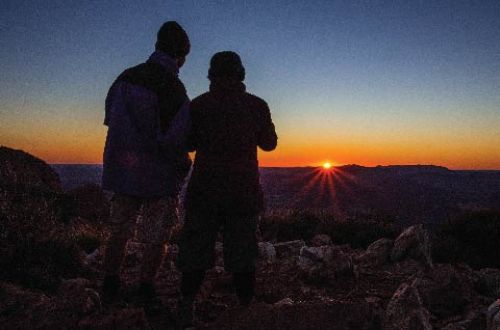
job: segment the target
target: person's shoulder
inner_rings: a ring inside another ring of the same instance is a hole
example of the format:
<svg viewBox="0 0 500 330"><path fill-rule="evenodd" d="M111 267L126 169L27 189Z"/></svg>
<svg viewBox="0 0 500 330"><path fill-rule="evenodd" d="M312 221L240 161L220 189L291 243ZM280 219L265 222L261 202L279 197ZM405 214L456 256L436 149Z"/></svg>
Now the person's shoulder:
<svg viewBox="0 0 500 330"><path fill-rule="evenodd" d="M191 100L191 107L197 107L201 106L212 99L210 92L206 92L198 96Z"/></svg>
<svg viewBox="0 0 500 330"><path fill-rule="evenodd" d="M255 95L248 92L245 92L245 97L246 97L248 102L254 107L258 108L267 109L268 107L268 106L267 102L263 99Z"/></svg>
<svg viewBox="0 0 500 330"><path fill-rule="evenodd" d="M148 86L155 86L161 84L165 80L166 76L156 67L147 62L136 65L126 69L120 74L117 80L134 84ZM171 80L175 80L175 77L167 77Z"/></svg>

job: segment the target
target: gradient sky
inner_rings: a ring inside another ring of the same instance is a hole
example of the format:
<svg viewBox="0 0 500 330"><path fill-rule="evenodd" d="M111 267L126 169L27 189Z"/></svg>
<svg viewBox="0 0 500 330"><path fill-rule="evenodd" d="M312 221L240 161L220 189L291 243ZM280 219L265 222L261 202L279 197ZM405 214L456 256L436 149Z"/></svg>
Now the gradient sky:
<svg viewBox="0 0 500 330"><path fill-rule="evenodd" d="M435 164L457 169L500 169L500 0L460 1L419 0L403 1L154 1L81 1L56 0L38 1L2 0L0 8L0 144L28 151L51 163L101 163L106 129L102 124L104 99L110 84L123 69L146 60L153 50L157 30L165 20L177 20L191 36L192 50L180 74L191 98L207 90L208 84L206 77L210 57L217 51L234 50L240 54L247 69L246 85L249 91L265 99L270 106L279 136L279 146L275 152L259 154L263 166L297 166L316 165L328 160L337 165L355 163L366 166L393 164Z"/></svg>

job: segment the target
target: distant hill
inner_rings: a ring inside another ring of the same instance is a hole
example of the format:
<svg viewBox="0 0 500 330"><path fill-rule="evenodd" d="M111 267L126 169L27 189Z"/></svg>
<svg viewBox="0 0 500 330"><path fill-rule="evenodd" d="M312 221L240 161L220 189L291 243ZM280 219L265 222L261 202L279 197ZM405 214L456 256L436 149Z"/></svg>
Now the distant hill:
<svg viewBox="0 0 500 330"><path fill-rule="evenodd" d="M403 223L423 222L430 223L441 222L458 213L475 210L500 209L500 171L464 171L450 170L444 167L429 165L404 165L365 167L357 165L347 165L334 168L328 171L313 167L277 168L261 168L261 179L267 202L267 211L298 209L325 210L344 218L375 216L396 219ZM87 183L100 184L102 165L51 165L61 178L63 189L69 190Z"/></svg>

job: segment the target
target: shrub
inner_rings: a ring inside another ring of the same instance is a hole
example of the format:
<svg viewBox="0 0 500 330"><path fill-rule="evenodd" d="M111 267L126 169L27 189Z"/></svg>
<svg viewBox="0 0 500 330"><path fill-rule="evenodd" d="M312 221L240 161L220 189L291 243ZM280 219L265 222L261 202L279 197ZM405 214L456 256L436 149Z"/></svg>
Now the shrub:
<svg viewBox="0 0 500 330"><path fill-rule="evenodd" d="M500 268L500 260L498 257L498 240L500 236L500 212L488 211L465 214L459 216L444 224L439 226L435 234L433 253L435 260L439 262L463 262L476 269L488 267Z"/></svg>
<svg viewBox="0 0 500 330"><path fill-rule="evenodd" d="M299 211L290 211L286 212L274 213L266 216L261 219L260 227L264 240L288 241L292 240L301 239L308 241L317 234L326 234L330 236L334 244L348 244L355 248L365 248L370 244L376 240L383 237L392 238L396 237L399 231L393 224L393 222L385 219L369 219L365 220L357 219L337 220L333 214L327 212Z"/></svg>
<svg viewBox="0 0 500 330"><path fill-rule="evenodd" d="M82 271L82 263L80 250L75 241L61 237L57 237L39 240L33 237L26 237L10 248L0 259L0 275L2 279L11 282L18 283L26 287L52 291L56 290L62 278L76 277Z"/></svg>

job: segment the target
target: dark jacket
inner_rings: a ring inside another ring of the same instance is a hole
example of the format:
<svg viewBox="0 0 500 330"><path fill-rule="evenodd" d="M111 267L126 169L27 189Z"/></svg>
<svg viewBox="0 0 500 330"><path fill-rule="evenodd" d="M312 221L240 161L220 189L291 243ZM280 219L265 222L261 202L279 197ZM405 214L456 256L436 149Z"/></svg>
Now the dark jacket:
<svg viewBox="0 0 500 330"><path fill-rule="evenodd" d="M144 198L177 195L190 166L190 162L186 147L186 138L190 127L189 102L184 86L177 76L178 70L176 63L171 57L164 53L156 51L147 62L126 70L118 77L109 90L106 102L105 124L108 128L103 159L103 175L102 179L103 189L115 192Z"/></svg>
<svg viewBox="0 0 500 330"><path fill-rule="evenodd" d="M257 146L266 151L275 150L277 143L277 137L269 109L265 101L245 91L245 85L240 82L215 81L210 84L210 91L194 99L191 104L192 131L187 140L191 150L196 152L196 156L192 176L188 186L186 205L188 210L201 211L213 210L217 212L247 214L257 214L263 210L263 199L260 185L257 155Z"/></svg>

